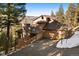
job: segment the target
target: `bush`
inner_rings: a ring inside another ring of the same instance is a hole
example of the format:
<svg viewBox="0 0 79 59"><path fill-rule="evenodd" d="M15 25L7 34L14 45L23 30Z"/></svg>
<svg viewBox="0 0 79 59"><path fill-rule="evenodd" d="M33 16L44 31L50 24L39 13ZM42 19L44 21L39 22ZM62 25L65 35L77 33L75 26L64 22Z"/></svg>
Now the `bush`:
<svg viewBox="0 0 79 59"><path fill-rule="evenodd" d="M0 50L4 50L4 49L6 38L5 32L1 31L0 34Z"/></svg>

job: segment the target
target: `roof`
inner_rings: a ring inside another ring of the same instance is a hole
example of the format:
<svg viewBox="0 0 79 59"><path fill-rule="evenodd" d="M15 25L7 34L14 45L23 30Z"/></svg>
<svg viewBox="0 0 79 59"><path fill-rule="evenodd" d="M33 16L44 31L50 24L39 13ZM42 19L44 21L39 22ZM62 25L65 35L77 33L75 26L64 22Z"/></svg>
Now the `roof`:
<svg viewBox="0 0 79 59"><path fill-rule="evenodd" d="M37 22L37 24L44 24L48 23L44 21L41 21Z"/></svg>
<svg viewBox="0 0 79 59"><path fill-rule="evenodd" d="M42 15L37 18L33 20L39 19L38 18L43 16L49 18L53 19L51 20L46 22L44 21L40 21L36 23L40 25L38 26L41 26L41 24L46 26L43 27L44 30L56 30L60 29L63 24L57 21L57 17L53 16L53 17L49 15ZM53 20L53 21L52 22L52 20Z"/></svg>
<svg viewBox="0 0 79 59"><path fill-rule="evenodd" d="M46 24L44 28L44 30L57 30L61 28L62 24L59 22L55 20L53 22L49 23Z"/></svg>
<svg viewBox="0 0 79 59"><path fill-rule="evenodd" d="M56 18L58 17L47 15L42 15L34 19L33 20L33 21L38 19L39 18L43 16L49 18L50 18L54 20L58 19Z"/></svg>

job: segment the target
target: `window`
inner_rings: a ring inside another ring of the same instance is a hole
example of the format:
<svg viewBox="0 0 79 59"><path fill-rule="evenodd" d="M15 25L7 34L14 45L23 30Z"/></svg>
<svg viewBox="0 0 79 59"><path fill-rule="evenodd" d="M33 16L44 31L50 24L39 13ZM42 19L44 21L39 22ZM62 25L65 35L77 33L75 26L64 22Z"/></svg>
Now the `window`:
<svg viewBox="0 0 79 59"><path fill-rule="evenodd" d="M41 18L44 19L43 15Z"/></svg>
<svg viewBox="0 0 79 59"><path fill-rule="evenodd" d="M50 20L50 18L45 19L49 22Z"/></svg>
<svg viewBox="0 0 79 59"><path fill-rule="evenodd" d="M31 29L35 32L35 28Z"/></svg>

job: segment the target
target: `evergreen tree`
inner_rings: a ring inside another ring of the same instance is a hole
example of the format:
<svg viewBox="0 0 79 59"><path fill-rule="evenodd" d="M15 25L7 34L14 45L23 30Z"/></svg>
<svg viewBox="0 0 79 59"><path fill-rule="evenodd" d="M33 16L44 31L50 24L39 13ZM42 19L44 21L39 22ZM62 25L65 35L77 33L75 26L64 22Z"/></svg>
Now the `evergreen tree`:
<svg viewBox="0 0 79 59"><path fill-rule="evenodd" d="M68 10L66 12L66 16L70 25L73 26L74 26L74 22L75 12L75 4L71 3L72 4L69 4Z"/></svg>
<svg viewBox="0 0 79 59"><path fill-rule="evenodd" d="M25 6L27 4L23 3L14 3L16 4L12 3L2 3L4 4L0 4L0 13L2 16L6 16L6 18L4 17L5 18L1 17L2 19L1 18L2 22L1 20L0 23L2 27L6 27L7 29L7 36L5 46L6 51L5 49L5 54L8 53L8 50L10 46L9 43L10 45L10 30L11 26L16 24L20 22L25 16L26 11ZM17 18L21 17L21 19L20 20Z"/></svg>
<svg viewBox="0 0 79 59"><path fill-rule="evenodd" d="M76 8L75 15L75 22L79 23L79 3L78 3Z"/></svg>
<svg viewBox="0 0 79 59"><path fill-rule="evenodd" d="M75 4L71 3L71 5L70 3L67 11L66 14L68 18L74 18L75 14Z"/></svg>
<svg viewBox="0 0 79 59"><path fill-rule="evenodd" d="M58 12L56 13L56 17L57 16L59 21L63 23L64 21L64 10L62 5L60 5Z"/></svg>
<svg viewBox="0 0 79 59"><path fill-rule="evenodd" d="M55 16L54 12L52 10L51 12L51 16Z"/></svg>

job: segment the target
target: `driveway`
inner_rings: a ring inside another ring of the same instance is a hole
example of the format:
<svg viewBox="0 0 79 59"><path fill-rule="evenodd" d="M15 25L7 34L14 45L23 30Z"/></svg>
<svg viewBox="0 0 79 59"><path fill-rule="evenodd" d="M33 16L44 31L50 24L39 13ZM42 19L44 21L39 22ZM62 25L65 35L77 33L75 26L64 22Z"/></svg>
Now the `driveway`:
<svg viewBox="0 0 79 59"><path fill-rule="evenodd" d="M63 49L56 48L57 40L44 39L40 39L42 40L37 41L29 46L22 49L21 50L9 55L10 56L79 56L79 47L72 48L68 49L67 48L65 49L61 48Z"/></svg>

